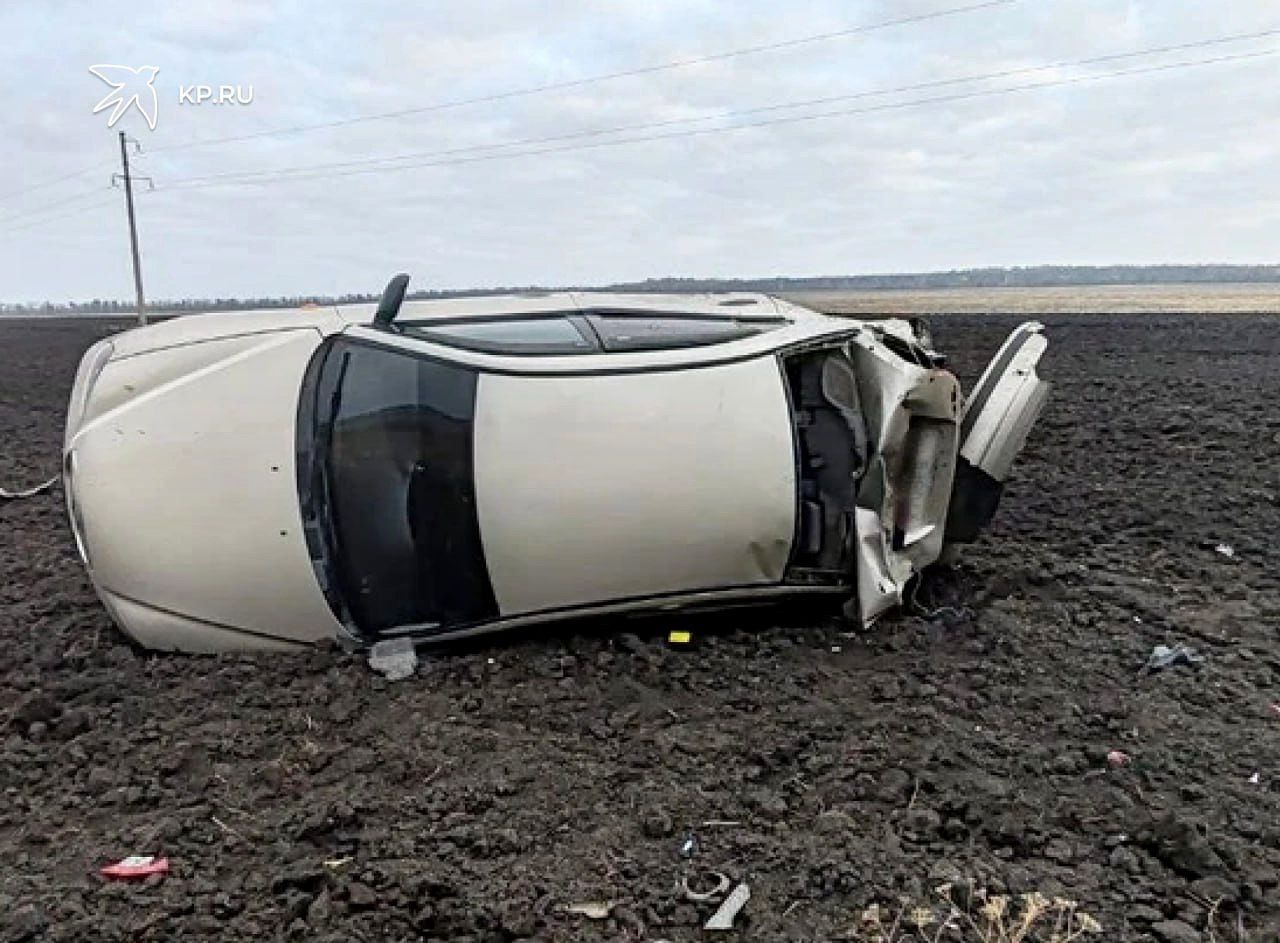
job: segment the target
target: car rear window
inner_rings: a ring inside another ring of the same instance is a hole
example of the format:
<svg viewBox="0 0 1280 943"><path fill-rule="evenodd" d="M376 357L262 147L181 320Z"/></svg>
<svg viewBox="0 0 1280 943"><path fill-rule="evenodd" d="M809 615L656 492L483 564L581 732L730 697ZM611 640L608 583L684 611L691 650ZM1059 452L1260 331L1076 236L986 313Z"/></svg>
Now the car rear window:
<svg viewBox="0 0 1280 943"><path fill-rule="evenodd" d="M540 354L546 355L661 350L711 345L736 340L774 329L788 323L784 318L736 318L589 310L578 314L551 315L440 321L401 322L397 326L405 335L478 352L525 355Z"/></svg>

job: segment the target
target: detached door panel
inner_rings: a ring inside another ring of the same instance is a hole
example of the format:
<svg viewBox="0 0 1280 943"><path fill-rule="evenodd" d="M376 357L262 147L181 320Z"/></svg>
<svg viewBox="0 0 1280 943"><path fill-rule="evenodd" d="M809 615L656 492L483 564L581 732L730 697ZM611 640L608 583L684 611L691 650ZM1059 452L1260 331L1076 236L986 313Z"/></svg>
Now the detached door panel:
<svg viewBox="0 0 1280 943"><path fill-rule="evenodd" d="M1050 386L1038 376L1037 367L1047 347L1042 324L1027 321L1012 333L985 370L967 401L962 415L960 456L948 519L946 536L948 541L959 543L972 541L994 516L1008 472L1047 400Z"/></svg>

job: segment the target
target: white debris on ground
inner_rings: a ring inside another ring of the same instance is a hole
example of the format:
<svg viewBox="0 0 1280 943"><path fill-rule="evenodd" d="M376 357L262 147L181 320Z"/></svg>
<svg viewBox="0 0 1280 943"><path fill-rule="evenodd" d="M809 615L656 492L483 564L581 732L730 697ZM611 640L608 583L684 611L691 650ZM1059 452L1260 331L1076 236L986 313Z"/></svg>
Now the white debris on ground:
<svg viewBox="0 0 1280 943"><path fill-rule="evenodd" d="M413 641L407 638L383 640L372 646L367 660L370 668L392 682L403 680L413 676L417 668L418 660Z"/></svg>
<svg viewBox="0 0 1280 943"><path fill-rule="evenodd" d="M734 922L738 914L749 900L751 895L749 887L746 883L740 883L725 900L714 914L704 923L704 930L726 931L733 929Z"/></svg>

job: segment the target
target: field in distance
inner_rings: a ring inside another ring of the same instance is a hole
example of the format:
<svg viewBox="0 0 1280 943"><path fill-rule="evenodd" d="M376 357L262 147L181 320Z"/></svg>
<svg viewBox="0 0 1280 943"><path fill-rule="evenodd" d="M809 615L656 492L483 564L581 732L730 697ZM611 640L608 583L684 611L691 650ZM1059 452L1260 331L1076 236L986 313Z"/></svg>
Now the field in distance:
<svg viewBox="0 0 1280 943"><path fill-rule="evenodd" d="M787 293L783 297L831 314L874 315L1009 313L1033 316L1054 313L1206 313L1219 314L1280 313L1280 284L1272 283L1133 285L989 288L835 290Z"/></svg>

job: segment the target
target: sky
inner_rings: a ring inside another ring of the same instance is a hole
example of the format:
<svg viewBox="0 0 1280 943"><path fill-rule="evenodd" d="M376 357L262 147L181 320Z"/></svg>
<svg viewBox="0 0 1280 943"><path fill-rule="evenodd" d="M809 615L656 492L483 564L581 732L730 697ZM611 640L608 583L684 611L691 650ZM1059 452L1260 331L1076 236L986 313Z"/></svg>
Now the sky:
<svg viewBox="0 0 1280 943"><path fill-rule="evenodd" d="M1280 54L1182 67L1183 62L1280 50L1280 0L1019 0L857 32L856 28L974 5L981 0L541 0L367 0L359 4L209 0L205 3L8 0L0 6L5 127L0 148L0 302L131 299L133 291L123 193L110 184L120 158L117 131L136 139L137 212L146 294L152 299L375 293L396 271L410 272L416 289L530 285L592 285L662 276L845 275L1002 265L1280 262ZM109 129L110 108L92 113L111 88L88 70L98 64L155 67L156 127L133 106ZM1077 61L1267 30L1276 35L1083 65ZM180 101L183 88L231 85L249 104ZM1035 68L1039 71L896 92L886 90ZM1106 78L1112 72L1165 65L1175 68ZM415 115L352 121L411 108Z"/></svg>

